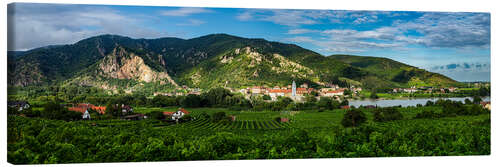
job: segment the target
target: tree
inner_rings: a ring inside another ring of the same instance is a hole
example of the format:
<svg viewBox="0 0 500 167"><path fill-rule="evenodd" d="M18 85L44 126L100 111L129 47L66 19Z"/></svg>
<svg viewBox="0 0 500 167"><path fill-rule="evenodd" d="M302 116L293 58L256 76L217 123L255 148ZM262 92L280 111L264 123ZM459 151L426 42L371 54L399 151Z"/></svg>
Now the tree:
<svg viewBox="0 0 500 167"><path fill-rule="evenodd" d="M263 100L271 100L271 97L268 95L264 95L263 98Z"/></svg>
<svg viewBox="0 0 500 167"><path fill-rule="evenodd" d="M182 99L182 103L181 103L183 107L200 107L201 105L201 97L197 95L191 94L189 94L183 101Z"/></svg>
<svg viewBox="0 0 500 167"><path fill-rule="evenodd" d="M53 119L64 120L68 121L81 119L82 114L78 112L70 111L65 108L58 103L56 102L49 102L45 104L43 108L44 108L40 114L40 116L49 119Z"/></svg>
<svg viewBox="0 0 500 167"><path fill-rule="evenodd" d="M213 114L212 117L212 121L214 122L218 122L230 119L227 117L225 112L217 112Z"/></svg>
<svg viewBox="0 0 500 167"><path fill-rule="evenodd" d="M345 99L339 104L343 106L349 105L349 101L346 99Z"/></svg>
<svg viewBox="0 0 500 167"><path fill-rule="evenodd" d="M343 96L344 95L345 96L352 95L352 91L348 89L344 90Z"/></svg>
<svg viewBox="0 0 500 167"><path fill-rule="evenodd" d="M320 101L319 99L317 106L318 104L319 109L324 109L322 110L326 109L328 110L333 109L332 100L331 98L325 97L320 97Z"/></svg>
<svg viewBox="0 0 500 167"><path fill-rule="evenodd" d="M430 100L428 100L425 105L426 106L433 106L434 104L434 102Z"/></svg>
<svg viewBox="0 0 500 167"><path fill-rule="evenodd" d="M366 122L366 117L364 113L361 110L357 109L353 109L349 110L345 113L341 122L341 124L345 127L355 127L360 125L365 122Z"/></svg>
<svg viewBox="0 0 500 167"><path fill-rule="evenodd" d="M479 87L478 93L479 91L479 96L486 96L490 95L490 90L489 89L485 87L481 87L480 89Z"/></svg>
<svg viewBox="0 0 500 167"><path fill-rule="evenodd" d="M464 103L468 105L473 104L471 100L467 98L464 100Z"/></svg>
<svg viewBox="0 0 500 167"><path fill-rule="evenodd" d="M311 95L307 95L305 98L305 101L309 103L315 103L317 100L315 96Z"/></svg>
<svg viewBox="0 0 500 167"><path fill-rule="evenodd" d="M378 99L379 98L377 94L376 89L372 89L370 96L370 98L374 99Z"/></svg>
<svg viewBox="0 0 500 167"><path fill-rule="evenodd" d="M106 108L105 113L112 116L117 117L122 116L122 111L120 110L122 110L120 105L108 103L106 106Z"/></svg>
<svg viewBox="0 0 500 167"><path fill-rule="evenodd" d="M153 111L147 114L148 116L149 117L154 119L161 120L165 119L165 114L164 116L163 112L159 111Z"/></svg>
<svg viewBox="0 0 500 167"><path fill-rule="evenodd" d="M395 120L399 120L403 118L403 116L400 111L396 110L398 109L394 107L390 107L386 108L379 108L374 111L374 121L381 122L391 121Z"/></svg>
<svg viewBox="0 0 500 167"><path fill-rule="evenodd" d="M476 104L480 104L481 101L482 103L482 99L478 96L474 96L473 99L473 103Z"/></svg>
<svg viewBox="0 0 500 167"><path fill-rule="evenodd" d="M231 92L229 90L222 88L213 88L215 89L211 89L207 92L202 94L202 98L209 104L204 104L207 106L221 106L225 104L224 101L225 103L226 96L232 96Z"/></svg>

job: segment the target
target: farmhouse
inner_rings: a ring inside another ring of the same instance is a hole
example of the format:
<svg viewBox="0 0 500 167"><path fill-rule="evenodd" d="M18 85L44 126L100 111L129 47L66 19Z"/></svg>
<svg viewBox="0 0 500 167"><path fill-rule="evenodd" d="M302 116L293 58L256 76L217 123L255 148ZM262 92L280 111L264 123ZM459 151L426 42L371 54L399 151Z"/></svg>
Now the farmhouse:
<svg viewBox="0 0 500 167"><path fill-rule="evenodd" d="M252 94L262 94L266 93L266 89L267 90L265 87L261 86L255 86L251 88L250 91Z"/></svg>
<svg viewBox="0 0 500 167"><path fill-rule="evenodd" d="M276 97L282 96L284 96L288 93L289 94L291 94L291 90L287 89L270 89L269 92L270 93L268 93L272 100L276 100L278 98Z"/></svg>
<svg viewBox="0 0 500 167"><path fill-rule="evenodd" d="M133 112L133 108L128 105L126 105L122 104L121 109L122 107L122 113L126 114L127 113L132 113Z"/></svg>
<svg viewBox="0 0 500 167"><path fill-rule="evenodd" d="M417 89L415 88L407 88L403 89L403 92L408 93L413 93L417 92Z"/></svg>
<svg viewBox="0 0 500 167"><path fill-rule="evenodd" d="M8 105L9 107L18 108L20 112L21 111L25 109L27 109L31 106L30 105L27 101L8 101Z"/></svg>
<svg viewBox="0 0 500 167"><path fill-rule="evenodd" d="M480 102L481 106L486 109L491 110L491 102L489 101L485 102Z"/></svg>
<svg viewBox="0 0 500 167"><path fill-rule="evenodd" d="M106 107L102 106L96 106L92 104L84 103L79 103L79 104L72 106L74 107L69 107L68 110L71 111L79 112L85 115L85 112L88 112L88 109L92 109L101 114L105 114ZM90 120L90 116L89 114L89 118Z"/></svg>
<svg viewBox="0 0 500 167"><path fill-rule="evenodd" d="M171 119L176 121L176 122L185 115L189 114L190 112L182 108L180 108L175 112L163 112L163 115L170 117L171 117Z"/></svg>

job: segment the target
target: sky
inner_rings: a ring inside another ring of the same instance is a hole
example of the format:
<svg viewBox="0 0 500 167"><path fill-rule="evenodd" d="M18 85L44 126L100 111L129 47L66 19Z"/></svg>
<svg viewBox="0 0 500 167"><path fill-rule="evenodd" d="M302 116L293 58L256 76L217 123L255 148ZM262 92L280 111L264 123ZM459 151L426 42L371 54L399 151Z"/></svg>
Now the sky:
<svg viewBox="0 0 500 167"><path fill-rule="evenodd" d="M222 33L249 38L263 38L267 40L295 44L327 56L334 54L345 54L365 56L385 57L434 72L440 73L459 81L490 81L491 70L490 65L490 13L444 12L371 11L333 10L254 9L232 8L204 8L182 7L86 5L40 4L30 3L17 3L8 5L8 49L22 51L49 45L71 44L89 37L105 34L114 34L137 38L147 38L176 37L186 39L217 33Z"/></svg>

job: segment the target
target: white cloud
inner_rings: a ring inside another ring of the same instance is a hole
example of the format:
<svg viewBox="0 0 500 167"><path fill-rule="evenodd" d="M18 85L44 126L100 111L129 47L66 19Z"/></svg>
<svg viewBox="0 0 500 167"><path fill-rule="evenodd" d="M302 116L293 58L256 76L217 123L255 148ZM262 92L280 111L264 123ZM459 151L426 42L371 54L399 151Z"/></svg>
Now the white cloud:
<svg viewBox="0 0 500 167"><path fill-rule="evenodd" d="M302 43L306 42L309 43L314 42L316 41L311 38L312 37L299 36L295 36L297 37L287 38L286 37L285 41L293 42Z"/></svg>
<svg viewBox="0 0 500 167"><path fill-rule="evenodd" d="M186 20L188 21L184 23L179 23L175 25L182 26L196 26L206 23L205 21L194 19L188 19L190 20Z"/></svg>
<svg viewBox="0 0 500 167"><path fill-rule="evenodd" d="M14 4L9 6L8 11L8 36L9 50L25 50L50 45L67 44L74 43L82 39L102 34L115 34L127 36L134 38L150 38L169 35L168 33L155 30L144 26L143 20L151 19L146 16L134 15L134 16L123 14L118 11L104 7L91 7L76 5L33 4Z"/></svg>
<svg viewBox="0 0 500 167"><path fill-rule="evenodd" d="M202 8L198 8L186 7L185 8L181 8L172 10L168 10L162 11L159 13L164 16L187 16L195 14L204 13L210 13L214 11Z"/></svg>
<svg viewBox="0 0 500 167"><path fill-rule="evenodd" d="M238 14L236 17L238 20L245 21L251 20L253 18L252 16L252 12L248 11L245 11L245 12Z"/></svg>
<svg viewBox="0 0 500 167"><path fill-rule="evenodd" d="M490 42L490 15L486 13L439 13L434 12L430 13L425 13L420 17L415 20L411 20L406 22L402 21L395 22L393 26L398 28L402 31L415 31L423 35L417 38L417 43L425 46L432 47L465 48L463 47L485 47L489 48Z"/></svg>
<svg viewBox="0 0 500 167"><path fill-rule="evenodd" d="M310 33L319 32L318 30L302 29L292 29L288 30L287 34L301 34Z"/></svg>

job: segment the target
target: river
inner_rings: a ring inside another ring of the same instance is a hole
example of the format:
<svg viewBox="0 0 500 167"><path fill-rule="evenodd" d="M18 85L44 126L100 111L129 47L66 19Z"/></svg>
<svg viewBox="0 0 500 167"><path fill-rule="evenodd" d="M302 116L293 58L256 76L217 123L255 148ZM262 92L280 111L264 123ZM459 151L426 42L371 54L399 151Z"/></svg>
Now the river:
<svg viewBox="0 0 500 167"><path fill-rule="evenodd" d="M352 106L358 107L362 105L363 106L372 105L380 107L384 107L397 106L401 105L403 107L411 106L415 106L419 104L425 105L427 101L431 100L432 101L436 101L439 99L449 99L455 101L460 101L465 102L463 101L467 98L472 101L474 99L471 97L451 97L449 98L419 98L399 99L392 99L376 100L372 99L358 100L349 100L349 105ZM489 96L487 97L483 97L482 100L485 101L490 101L490 97Z"/></svg>

